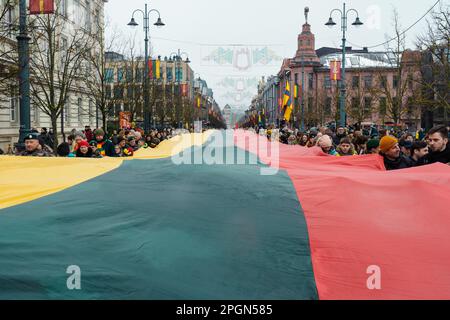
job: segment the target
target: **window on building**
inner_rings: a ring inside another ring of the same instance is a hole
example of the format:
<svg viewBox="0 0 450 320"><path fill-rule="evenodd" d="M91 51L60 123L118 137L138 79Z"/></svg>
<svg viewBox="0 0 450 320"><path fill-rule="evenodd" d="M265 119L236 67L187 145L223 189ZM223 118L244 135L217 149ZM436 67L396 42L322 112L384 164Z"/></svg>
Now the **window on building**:
<svg viewBox="0 0 450 320"><path fill-rule="evenodd" d="M313 89L314 87L314 75L313 73L309 73L308 76L309 89Z"/></svg>
<svg viewBox="0 0 450 320"><path fill-rule="evenodd" d="M370 88L372 87L373 79L371 75L366 76L364 78L364 82L365 88Z"/></svg>
<svg viewBox="0 0 450 320"><path fill-rule="evenodd" d="M64 121L65 123L69 123L70 119L70 99L68 96L67 99L64 105L63 109Z"/></svg>
<svg viewBox="0 0 450 320"><path fill-rule="evenodd" d="M58 6L58 13L62 16L67 17L67 11L68 13L67 6L67 1L69 0L59 0L61 1L57 2Z"/></svg>
<svg viewBox="0 0 450 320"><path fill-rule="evenodd" d="M393 97L392 102L392 109L396 111L399 111L399 101L398 97Z"/></svg>
<svg viewBox="0 0 450 320"><path fill-rule="evenodd" d="M114 81L114 69L110 68L106 68L108 69L105 69L105 82L108 83L113 83Z"/></svg>
<svg viewBox="0 0 450 320"><path fill-rule="evenodd" d="M142 74L143 70L141 68L137 68L136 71L136 81L137 83L141 83L142 81Z"/></svg>
<svg viewBox="0 0 450 320"><path fill-rule="evenodd" d="M409 74L408 77L408 86L409 90L411 90L412 92L413 88L414 79L412 74Z"/></svg>
<svg viewBox="0 0 450 320"><path fill-rule="evenodd" d="M11 2L7 8L3 9L4 11L4 16L8 32L8 36L10 37L14 37L14 25L17 24L16 18L17 20L16 9Z"/></svg>
<svg viewBox="0 0 450 320"><path fill-rule="evenodd" d="M141 91L142 91L140 86L136 86L135 89L135 95L137 98L141 97Z"/></svg>
<svg viewBox="0 0 450 320"><path fill-rule="evenodd" d="M91 32L91 8L90 1L86 1L85 5L85 27L88 32Z"/></svg>
<svg viewBox="0 0 450 320"><path fill-rule="evenodd" d="M325 105L324 112L326 116L327 116L331 115L332 111L332 99L331 97L327 97L325 101Z"/></svg>
<svg viewBox="0 0 450 320"><path fill-rule="evenodd" d="M134 91L132 86L128 86L130 87L127 87L127 98L129 99L133 99L133 92L134 94L133 90Z"/></svg>
<svg viewBox="0 0 450 320"><path fill-rule="evenodd" d="M309 113L313 112L314 104L314 102L313 97L309 97L308 100L308 105L307 109Z"/></svg>
<svg viewBox="0 0 450 320"><path fill-rule="evenodd" d="M359 88L360 78L359 76L353 76L352 81L352 88L357 89L355 88Z"/></svg>
<svg viewBox="0 0 450 320"><path fill-rule="evenodd" d="M387 76L381 76L380 79L380 88L383 89L387 89Z"/></svg>
<svg viewBox="0 0 450 320"><path fill-rule="evenodd" d="M93 120L94 116L94 102L91 98L88 103L89 120L89 124L91 124Z"/></svg>
<svg viewBox="0 0 450 320"><path fill-rule="evenodd" d="M330 89L332 87L332 83L331 80L330 75L326 74L328 75L325 75L324 83L324 87L327 89Z"/></svg>
<svg viewBox="0 0 450 320"><path fill-rule="evenodd" d="M167 66L166 69L167 82L168 81L172 81L173 76L172 71L173 73L172 67Z"/></svg>
<svg viewBox="0 0 450 320"><path fill-rule="evenodd" d="M372 98L370 97L365 97L364 100L364 113L367 114L371 113L372 105Z"/></svg>
<svg viewBox="0 0 450 320"><path fill-rule="evenodd" d="M114 98L117 99L123 99L123 88L120 86L115 86L114 89Z"/></svg>
<svg viewBox="0 0 450 320"><path fill-rule="evenodd" d="M66 60L68 47L68 42L67 38L63 37L61 37L61 43L60 54L61 62L60 60L61 65L61 69L63 69L66 64Z"/></svg>
<svg viewBox="0 0 450 320"><path fill-rule="evenodd" d="M351 107L353 111L357 111L359 108L359 99L355 97L352 97L351 102Z"/></svg>
<svg viewBox="0 0 450 320"><path fill-rule="evenodd" d="M19 98L17 95L15 90L13 90L12 93L12 95L10 99L10 121L13 122L18 122L19 118Z"/></svg>
<svg viewBox="0 0 450 320"><path fill-rule="evenodd" d="M83 113L84 115L82 104L82 98L78 98L77 103L78 119L79 124L82 124L83 122Z"/></svg>
<svg viewBox="0 0 450 320"><path fill-rule="evenodd" d="M176 70L176 81L181 82L183 79L183 71L182 67L177 67Z"/></svg>
<svg viewBox="0 0 450 320"><path fill-rule="evenodd" d="M407 104L407 113L410 118L412 114L413 113L414 103L414 99L412 97L408 97Z"/></svg>
<svg viewBox="0 0 450 320"><path fill-rule="evenodd" d="M33 101L30 101L30 114L31 122L35 125L39 124L39 108L36 103L33 103Z"/></svg>
<svg viewBox="0 0 450 320"><path fill-rule="evenodd" d="M112 95L112 94L111 86L110 85L106 85L105 89L105 93L106 99L110 99Z"/></svg>
<svg viewBox="0 0 450 320"><path fill-rule="evenodd" d="M397 89L399 84L399 78L396 74L394 77L393 75L393 88Z"/></svg>
<svg viewBox="0 0 450 320"><path fill-rule="evenodd" d="M379 103L379 111L381 115L386 115L387 109L387 98L385 97L381 97Z"/></svg>
<svg viewBox="0 0 450 320"><path fill-rule="evenodd" d="M130 68L127 68L126 73L126 81L128 82L132 82L133 80L133 72L132 68L128 67Z"/></svg>
<svg viewBox="0 0 450 320"><path fill-rule="evenodd" d="M117 72L118 79L117 77L118 84L119 83L120 83L124 81L125 80L124 75L124 70L121 68L119 68Z"/></svg>

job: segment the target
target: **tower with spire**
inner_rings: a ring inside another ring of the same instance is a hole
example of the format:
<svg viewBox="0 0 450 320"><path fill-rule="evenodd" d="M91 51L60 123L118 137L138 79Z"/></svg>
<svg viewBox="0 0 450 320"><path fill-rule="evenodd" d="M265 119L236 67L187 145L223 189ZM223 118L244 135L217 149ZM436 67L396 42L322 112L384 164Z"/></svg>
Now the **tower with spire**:
<svg viewBox="0 0 450 320"><path fill-rule="evenodd" d="M312 64L316 63L320 63L320 60L317 55L315 49L315 35L311 31L311 25L308 23L309 9L307 6L304 11L305 15L305 23L302 27L302 32L298 36L298 47L293 61L298 62L304 61L304 63L308 63Z"/></svg>

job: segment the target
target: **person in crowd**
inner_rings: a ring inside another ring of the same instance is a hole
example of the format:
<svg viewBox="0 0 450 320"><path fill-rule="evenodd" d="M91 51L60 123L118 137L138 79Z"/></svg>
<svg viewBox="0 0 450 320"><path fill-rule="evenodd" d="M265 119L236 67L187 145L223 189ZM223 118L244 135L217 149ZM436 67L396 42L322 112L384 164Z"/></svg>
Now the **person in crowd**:
<svg viewBox="0 0 450 320"><path fill-rule="evenodd" d="M156 148L160 143L160 141L158 137L156 136L158 135L152 135L149 146L151 147L149 148Z"/></svg>
<svg viewBox="0 0 450 320"><path fill-rule="evenodd" d="M114 150L114 146L112 142L108 139L106 137L105 133L102 129L98 129L94 131L94 135L96 143L97 143L97 148L102 156L114 157L115 153Z"/></svg>
<svg viewBox="0 0 450 320"><path fill-rule="evenodd" d="M413 135L410 133L406 133L404 137L404 140L407 141L411 142L411 144L414 143L415 139Z"/></svg>
<svg viewBox="0 0 450 320"><path fill-rule="evenodd" d="M143 148L146 149L148 148L148 147L147 143L142 139L141 138L138 142L139 149Z"/></svg>
<svg viewBox="0 0 450 320"><path fill-rule="evenodd" d="M118 143L119 136L121 136L122 130L118 135L117 130L114 130L112 135L111 135L110 139L113 144L113 145L117 145Z"/></svg>
<svg viewBox="0 0 450 320"><path fill-rule="evenodd" d="M330 136L326 135L322 135L317 142L317 146L319 146L322 150L325 153L334 156L338 155L338 154L334 148L333 146L333 142Z"/></svg>
<svg viewBox="0 0 450 320"><path fill-rule="evenodd" d="M89 142L90 147L92 151L93 158L103 158L100 151L97 147L97 143L94 139L93 141Z"/></svg>
<svg viewBox="0 0 450 320"><path fill-rule="evenodd" d="M372 139L368 141L366 145L366 149L365 154L379 154L379 152L380 140L376 139Z"/></svg>
<svg viewBox="0 0 450 320"><path fill-rule="evenodd" d="M387 135L387 130L385 129L380 129L379 132L379 140L381 141L382 138Z"/></svg>
<svg viewBox="0 0 450 320"><path fill-rule="evenodd" d="M127 143L127 139L123 138L125 137L121 137L120 136L118 145L121 149L121 152L122 156L126 157L130 157L133 156L134 152L133 148L128 145Z"/></svg>
<svg viewBox="0 0 450 320"><path fill-rule="evenodd" d="M87 158L92 158L93 156L93 152L88 142L84 140L83 140L79 142L78 145L76 153L76 157Z"/></svg>
<svg viewBox="0 0 450 320"><path fill-rule="evenodd" d="M53 147L53 140L52 136L48 133L47 128L43 127L42 129L41 127L41 132L39 137L43 142L45 145Z"/></svg>
<svg viewBox="0 0 450 320"><path fill-rule="evenodd" d="M413 143L410 150L410 154L411 154L409 158L413 166L417 166L421 165L421 159L427 155L429 151L428 146L428 144L424 141L418 141Z"/></svg>
<svg viewBox="0 0 450 320"><path fill-rule="evenodd" d="M446 126L440 125L432 128L428 133L427 137L427 141L429 148L429 153L421 159L421 164L431 164L439 162L446 164L450 162L450 151L449 136L449 132Z"/></svg>
<svg viewBox="0 0 450 320"><path fill-rule="evenodd" d="M308 142L308 136L306 134L302 133L300 135L299 141L299 145L305 147L306 147L306 146Z"/></svg>
<svg viewBox="0 0 450 320"><path fill-rule="evenodd" d="M293 134L291 134L288 138L288 145L297 145L297 139L295 135Z"/></svg>
<svg viewBox="0 0 450 320"><path fill-rule="evenodd" d="M73 153L75 155L78 149L79 145L81 141L85 141L86 139L85 135L82 132L78 131L74 133L74 138L71 147L71 153Z"/></svg>
<svg viewBox="0 0 450 320"><path fill-rule="evenodd" d="M308 140L306 144L306 147L310 148L316 146L316 140L315 142L316 134L312 133L311 132L308 136Z"/></svg>
<svg viewBox="0 0 450 320"><path fill-rule="evenodd" d="M380 155L383 157L386 170L392 170L403 169L408 168L413 166L412 162L407 158L401 155L400 148L398 141L395 137L391 136L384 136L380 141Z"/></svg>
<svg viewBox="0 0 450 320"><path fill-rule="evenodd" d="M339 127L334 137L333 136L333 141L334 145L339 145L340 142L342 138L347 137L347 134L344 127Z"/></svg>
<svg viewBox="0 0 450 320"><path fill-rule="evenodd" d="M39 134L35 133L29 133L24 139L25 146L25 150L21 151L16 155L23 156L46 157L53 157L54 155L52 151L39 139Z"/></svg>
<svg viewBox="0 0 450 320"><path fill-rule="evenodd" d="M76 138L72 135L69 135L66 142L62 142L62 143L58 145L57 150L57 155L60 157L68 157L71 152L71 148L74 140Z"/></svg>
<svg viewBox="0 0 450 320"><path fill-rule="evenodd" d="M139 147L136 142L136 138L133 136L129 136L128 139L128 147L132 149L133 151L134 152L138 150L139 148Z"/></svg>
<svg viewBox="0 0 450 320"><path fill-rule="evenodd" d="M340 142L340 143L336 149L338 157L339 156L350 156L357 155L356 151L354 146L349 138L342 138Z"/></svg>
<svg viewBox="0 0 450 320"><path fill-rule="evenodd" d="M401 154L406 157L411 157L411 150L413 143L409 140L401 140L399 143Z"/></svg>
<svg viewBox="0 0 450 320"><path fill-rule="evenodd" d="M115 145L114 147L115 153L115 157L122 157L124 156L122 150L121 146L119 145Z"/></svg>
<svg viewBox="0 0 450 320"><path fill-rule="evenodd" d="M94 135L92 130L89 125L86 125L85 128L84 132L83 132L85 136L86 140L86 141L90 141L94 140Z"/></svg>

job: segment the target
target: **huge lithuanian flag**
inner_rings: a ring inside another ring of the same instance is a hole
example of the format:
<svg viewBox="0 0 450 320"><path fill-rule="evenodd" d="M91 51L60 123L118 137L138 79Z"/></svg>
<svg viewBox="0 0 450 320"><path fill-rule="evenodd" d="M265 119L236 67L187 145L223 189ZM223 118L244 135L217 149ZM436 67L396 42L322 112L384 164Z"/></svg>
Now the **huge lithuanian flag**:
<svg viewBox="0 0 450 320"><path fill-rule="evenodd" d="M5 299L434 299L450 299L450 167L439 164L387 173L378 156L347 157L339 158L327 156L316 149L306 149L296 146L276 145L279 151L276 174L262 176L261 169L276 165L268 155L272 144L261 144L257 149L247 143L248 134L236 130L232 142L219 145L220 156L242 152L247 156L244 164L209 164L201 161L195 165L196 154L209 153L220 132L181 136L162 143L157 149L139 151L132 160L108 159L30 158L0 157L0 298ZM68 290L66 269L74 265L81 269L81 290ZM378 268L377 288L371 286L373 266ZM176 154L193 161L191 165L174 161Z"/></svg>

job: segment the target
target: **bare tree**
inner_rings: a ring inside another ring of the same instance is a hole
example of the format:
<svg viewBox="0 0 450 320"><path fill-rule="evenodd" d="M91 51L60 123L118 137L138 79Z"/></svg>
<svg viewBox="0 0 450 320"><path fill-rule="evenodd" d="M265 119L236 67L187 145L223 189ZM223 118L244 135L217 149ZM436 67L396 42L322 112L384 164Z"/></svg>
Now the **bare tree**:
<svg viewBox="0 0 450 320"><path fill-rule="evenodd" d="M374 110L375 100L372 95L373 89L373 78L371 74L364 73L362 68L358 68L353 74L355 80L352 79L351 84L351 88L349 91L349 97L348 99L350 103L347 104L347 112L353 120L357 122L360 125L365 120L372 117L371 116Z"/></svg>
<svg viewBox="0 0 450 320"><path fill-rule="evenodd" d="M405 36L401 29L401 26L398 11L394 8L393 25L395 36L395 49L387 48L387 50L392 57L392 62L394 73L392 87L386 77L386 70L383 68L379 68L376 75L375 84L373 88L372 93L378 97L386 99L386 103L385 110L382 110L386 118L391 119L397 125L407 112L407 105L406 101L408 97L408 76L412 70L404 62L403 56L405 52Z"/></svg>
<svg viewBox="0 0 450 320"><path fill-rule="evenodd" d="M432 13L432 17L427 23L427 28L425 33L417 38L416 44L419 49L423 50L425 56L422 62L422 68L423 76L418 80L423 93L421 101L421 105L425 106L431 112L439 108L443 109L444 117L444 121L448 123L448 115L450 112L450 5L443 4L440 8Z"/></svg>
<svg viewBox="0 0 450 320"><path fill-rule="evenodd" d="M58 117L63 116L64 108L68 101L68 93L74 88L78 88L82 85L79 72L82 66L83 58L90 47L88 34L80 28L71 28L70 23L58 13L47 15L38 15L33 17L30 22L32 26L31 37L30 56L31 98L34 104L45 114L50 118L53 131L53 138L55 151L58 144Z"/></svg>
<svg viewBox="0 0 450 320"><path fill-rule="evenodd" d="M114 96L110 86L114 81L114 70L108 68L107 54L115 51L118 52L122 52L125 45L124 42L120 43L120 33L115 29L111 30L110 35L107 40L105 37L105 32L108 22L104 23L98 19L95 23L97 31L93 37L93 43L92 50L85 51L85 58L89 63L91 67L91 71L84 80L86 87L91 97L95 100L96 112L102 113L101 114L102 123L105 128L108 120L108 116L114 108L116 104L122 100L122 98Z"/></svg>

